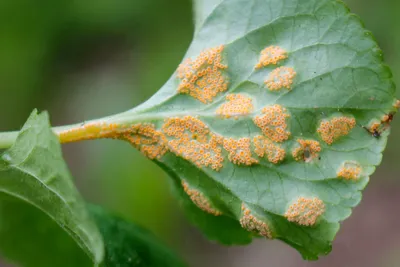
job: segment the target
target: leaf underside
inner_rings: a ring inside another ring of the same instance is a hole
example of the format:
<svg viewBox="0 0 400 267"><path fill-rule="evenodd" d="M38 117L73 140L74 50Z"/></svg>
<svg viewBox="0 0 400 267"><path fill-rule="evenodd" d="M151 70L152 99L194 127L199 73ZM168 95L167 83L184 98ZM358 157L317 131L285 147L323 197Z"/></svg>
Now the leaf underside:
<svg viewBox="0 0 400 267"><path fill-rule="evenodd" d="M6 257L24 266L93 266L97 266L103 261L103 244L101 236L86 209L85 204L74 186L68 170L62 158L61 148L57 138L53 133L50 126L47 113L38 114L34 111L22 129L14 145L8 150L3 153L0 159L0 232L1 239L0 246L1 253Z"/></svg>
<svg viewBox="0 0 400 267"><path fill-rule="evenodd" d="M340 223L350 215L352 209L361 201L361 194L376 166L380 164L390 129L390 123L400 104L394 98L395 90L390 71L382 62L382 53L371 35L341 1L330 0L218 0L214 6L196 4L197 23L194 39L182 63L166 84L149 100L137 108L115 117L116 121L109 125L113 132L101 136L127 140L160 165L172 178L174 187L190 219L211 239L226 244L248 244L255 236L282 240L299 251L305 259L317 259L319 255L329 253ZM136 233L132 227L96 208L91 208L89 213L74 186L62 157L58 139L50 130L47 114L37 115L35 110L21 131L13 147L3 153L0 159L0 240L11 240L10 234L23 226L23 220L31 220L29 229L38 235L45 230L62 229L67 233L55 241L77 259L82 258L73 243L63 242L69 235L97 266L103 261L103 243L92 216L105 237L106 265L115 266L130 259L135 260L138 266L157 266L156 261L170 258L169 252L160 258L159 250L143 245L131 250L115 245L147 240L147 236ZM50 259L33 261L36 250L29 251L30 241L17 253L10 246L11 242L0 242L0 249L6 257L18 261L26 250L25 260L18 262L26 266L48 266L66 263L61 256L50 264ZM103 126L87 125L81 126L94 134L101 134ZM16 240L22 242L25 231L21 231ZM43 222L51 217L53 225ZM121 231L132 233L125 238ZM133 125L127 126L130 117ZM179 264L171 257L172 264ZM112 236L114 230L120 234ZM10 217L10 210L16 210Z"/></svg>
<svg viewBox="0 0 400 267"><path fill-rule="evenodd" d="M137 146L171 175L189 215L206 235L225 244L244 244L250 242L251 238L259 235L282 240L297 249L305 259L317 259L318 255L329 253L340 222L350 216L352 208L361 201L361 194L376 166L380 164L390 127L390 119L384 116L397 111L393 106L395 89L389 68L382 64L382 53L370 33L364 29L362 23L341 1L325 0L225 0L206 12L208 16L199 20L202 24L196 26L196 34L182 64L165 85L149 101L123 115L141 116L155 129L156 141L152 151L159 155L150 154L146 143L136 142ZM198 158L211 151L202 145L216 136L214 156L220 152L221 159L214 165L201 162ZM275 161L256 151L256 137L271 145ZM276 135L270 119L275 114L283 131ZM271 133L261 127L262 123L273 129ZM323 125L334 129L327 133ZM381 136L372 136L375 129ZM144 132L137 131L132 135L139 135ZM238 148L240 139L244 145Z"/></svg>

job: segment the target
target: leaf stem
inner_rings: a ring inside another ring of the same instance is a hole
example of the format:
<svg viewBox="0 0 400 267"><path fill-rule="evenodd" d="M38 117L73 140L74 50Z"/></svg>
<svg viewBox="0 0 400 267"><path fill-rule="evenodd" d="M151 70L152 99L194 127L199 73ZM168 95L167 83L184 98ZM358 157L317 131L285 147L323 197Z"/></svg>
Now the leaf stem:
<svg viewBox="0 0 400 267"><path fill-rule="evenodd" d="M0 132L0 149L5 149L11 147L17 138L19 133L21 132L17 131L10 131L8 132ZM76 141L71 139L70 140L61 138L62 133L69 131L74 131L78 129L83 123L79 124L76 124L57 127L52 128L53 132L60 138L60 142L63 143L71 142ZM81 139L82 138L87 134L83 130L80 134ZM76 136L77 138L80 136Z"/></svg>
<svg viewBox="0 0 400 267"><path fill-rule="evenodd" d="M54 133L59 139L60 143L66 143L79 141L84 140L94 139L101 138L101 136L94 136L93 133L94 128L100 129L101 126L106 126L112 123L120 121L113 116L105 118L93 120L76 124L54 127L52 129ZM11 147L17 138L20 131L11 131L9 132L0 132L0 149L5 149ZM88 125L92 125L92 127L87 127ZM112 120L112 122L109 121Z"/></svg>
<svg viewBox="0 0 400 267"><path fill-rule="evenodd" d="M115 132L128 129L133 125L138 123L162 120L166 117L173 116L182 115L186 113L173 113L155 114L135 113L129 112L126 112L104 118L87 121L81 123L62 126L54 127L52 129L54 133L58 136L60 143L66 143L104 138L111 138ZM11 131L9 132L0 132L0 149L5 149L11 147L17 138L19 131Z"/></svg>

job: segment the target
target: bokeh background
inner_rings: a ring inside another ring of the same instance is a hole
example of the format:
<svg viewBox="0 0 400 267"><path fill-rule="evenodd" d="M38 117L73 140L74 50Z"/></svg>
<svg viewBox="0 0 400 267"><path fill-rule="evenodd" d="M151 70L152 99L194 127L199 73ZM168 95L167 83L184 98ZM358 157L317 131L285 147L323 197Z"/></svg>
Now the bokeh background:
<svg viewBox="0 0 400 267"><path fill-rule="evenodd" d="M160 88L177 66L190 42L193 31L190 0L56 0L1 0L0 5L0 130L15 130L21 127L33 108L50 111L53 126L74 123L124 111L144 101ZM196 229L189 225L168 188L168 177L154 164L132 148L129 144L117 141L104 140L65 145L63 149L65 158L80 190L87 200L104 205L124 217L147 227L195 267L211 266L242 267L400 267L400 186L398 158L400 143L397 139L400 133L400 119L396 118L393 124L389 145L384 154L384 159L364 193L363 201L354 211L352 216L344 222L334 244L332 253L316 262L305 262L295 250L277 241L258 240L248 247L224 247L207 241ZM346 0L350 8L364 20L366 27L373 32L384 52L386 61L392 69L396 83L400 83L400 0ZM15 266L0 259L0 266Z"/></svg>

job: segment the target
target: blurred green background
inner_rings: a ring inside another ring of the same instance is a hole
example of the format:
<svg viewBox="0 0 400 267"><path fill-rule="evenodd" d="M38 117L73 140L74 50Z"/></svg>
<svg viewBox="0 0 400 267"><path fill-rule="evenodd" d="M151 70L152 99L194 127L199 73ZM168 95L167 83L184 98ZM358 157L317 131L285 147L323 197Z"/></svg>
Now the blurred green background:
<svg viewBox="0 0 400 267"><path fill-rule="evenodd" d="M181 60L190 42L193 30L190 0L83 0L2 0L0 6L0 131L13 130L21 127L33 108L50 111L53 126L78 122L124 111L144 101L163 85ZM259 240L249 246L229 248L210 243L195 229L188 225L174 198L169 191L168 177L154 164L145 158L128 144L119 141L105 140L63 145L64 155L79 188L87 200L104 205L124 217L147 227L195 267L211 266L288 267L391 267L400 266L400 232L397 227L400 217L400 183L397 161L400 142L396 140L400 133L400 118L394 121L388 147L385 152L383 164L378 168L364 194L363 202L344 223L334 244L333 253L317 262L304 262L295 250L277 241L271 242ZM386 61L392 68L395 82L400 83L400 2L393 0L346 0L353 12L358 14L375 36L384 52ZM0 261L0 266L14 266L4 260Z"/></svg>

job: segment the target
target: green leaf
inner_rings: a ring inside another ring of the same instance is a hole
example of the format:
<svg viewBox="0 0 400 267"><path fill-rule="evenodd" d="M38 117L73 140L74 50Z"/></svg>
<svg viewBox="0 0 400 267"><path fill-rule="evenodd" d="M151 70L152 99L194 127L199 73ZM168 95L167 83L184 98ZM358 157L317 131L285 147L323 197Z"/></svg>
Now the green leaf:
<svg viewBox="0 0 400 267"><path fill-rule="evenodd" d="M193 5L194 11L193 9L194 16L195 28L195 32L197 32L201 27L205 20L215 8L216 6L222 2L222 0L195 0L193 1Z"/></svg>
<svg viewBox="0 0 400 267"><path fill-rule="evenodd" d="M96 221L99 228L104 238L106 252L105 257L104 266L115 267L181 267L186 266L166 248L162 246L158 240L147 230L139 226L124 220L106 211L100 207L92 205L88 205L88 209Z"/></svg>
<svg viewBox="0 0 400 267"><path fill-rule="evenodd" d="M342 2L331 0L222 0L208 9L198 1L196 5L196 33L183 62L159 92L139 107L113 118L119 128L115 137L129 141L151 159L156 160L174 179L174 183L187 194L183 201L190 199L198 208L189 207L189 215L210 238L227 244L246 243L248 236L235 234L239 224L253 235L282 240L297 249L305 259L317 259L319 255L329 253L341 221L350 216L352 209L361 201L361 194L376 166L380 164L389 132L392 115L397 111L394 98L395 90L390 71L382 62L382 53L372 36ZM236 221L228 228L222 222L227 219ZM230 236L225 233L229 228Z"/></svg>
<svg viewBox="0 0 400 267"><path fill-rule="evenodd" d="M55 267L53 266L68 267L72 266L81 267L89 267L94 265L87 255L77 244L66 231L61 228L55 221L49 218L47 214L23 200L8 195L0 192L0 254L19 266L30 267Z"/></svg>
<svg viewBox="0 0 400 267"><path fill-rule="evenodd" d="M173 179L173 189L181 205L185 210L189 220L198 226L207 237L208 239L217 241L226 245L243 245L251 243L252 239L252 234L241 227L239 222L233 218L225 215L215 216L204 211L194 204L190 197L186 194L181 185L179 176L170 170L168 166L158 163ZM204 179L209 179L201 171L191 168L193 167L189 163L180 158L171 158L171 161L177 160L176 164L180 166L185 170L189 170L190 174L188 175L199 175L199 177L204 177Z"/></svg>
<svg viewBox="0 0 400 267"><path fill-rule="evenodd" d="M2 154L0 161L0 240L0 251L6 257L24 266L97 266L103 261L103 244L101 236L87 211L84 203L74 185L63 159L58 139L53 133L50 127L47 113L38 114L34 111L22 129L13 146Z"/></svg>

